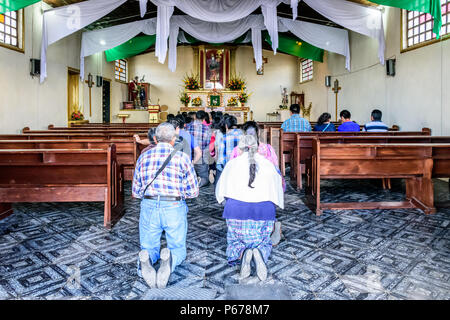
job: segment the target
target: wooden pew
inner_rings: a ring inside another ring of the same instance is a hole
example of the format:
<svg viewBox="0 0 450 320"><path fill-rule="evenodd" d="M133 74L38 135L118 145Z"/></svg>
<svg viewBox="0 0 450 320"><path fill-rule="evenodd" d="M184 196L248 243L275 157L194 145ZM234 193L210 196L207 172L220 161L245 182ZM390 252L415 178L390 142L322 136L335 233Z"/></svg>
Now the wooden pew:
<svg viewBox="0 0 450 320"><path fill-rule="evenodd" d="M22 129L22 134L35 134L58 133L87 133L85 134L94 133L103 133L107 134L112 133L130 133L134 134L139 133L147 133L149 128L90 128L64 128L60 129L42 130L31 130L27 127Z"/></svg>
<svg viewBox="0 0 450 320"><path fill-rule="evenodd" d="M48 130L70 130L74 131L79 130L86 130L90 129L97 130L109 130L113 129L117 130L138 129L145 131L147 131L151 128L157 127L158 124L152 124L154 123L145 125L140 124L120 125L102 125L104 126L96 125L93 126L89 125L84 125L65 127L55 127L55 126L51 124L48 126ZM27 126L23 129L28 128Z"/></svg>
<svg viewBox="0 0 450 320"><path fill-rule="evenodd" d="M110 146L112 141L104 140L0 140L0 149L106 149ZM128 181L133 179L135 161L134 160L134 144L132 139L125 141L114 141L116 148L117 160L121 168L120 173L121 180L123 179Z"/></svg>
<svg viewBox="0 0 450 320"><path fill-rule="evenodd" d="M282 122L278 121L276 122L257 122L258 125L260 130L262 139L264 143L268 143L272 144L272 143L268 141L271 141L275 132L280 130L281 128ZM400 127L397 125L393 125L392 127L387 130L389 131L399 131ZM317 122L311 121L313 122L310 122L312 128L316 127ZM337 129L341 123L339 122L330 122L334 124ZM363 130L364 126L365 125L360 125L360 130Z"/></svg>
<svg viewBox="0 0 450 320"><path fill-rule="evenodd" d="M81 124L71 123L70 126L71 128L84 127L130 127L128 126L135 127L133 126L140 127L151 127L159 125L159 123L125 123L119 122L121 123L93 123ZM55 125L51 124L50 123L49 128L54 126Z"/></svg>
<svg viewBox="0 0 450 320"><path fill-rule="evenodd" d="M133 135L136 133L78 133L80 132L72 133L62 133L54 132L47 131L47 133L37 134L10 134L0 135L0 140L92 140L117 141L133 141ZM147 138L147 133L138 133L141 138Z"/></svg>
<svg viewBox="0 0 450 320"><path fill-rule="evenodd" d="M72 149L50 150L46 149L22 150L0 150L0 202L7 215L11 213L11 204L22 202L86 202L99 201L104 202L104 226L109 229L118 221L123 214L123 192L120 188L119 167L116 156L116 148L113 143L107 150L100 149L80 150Z"/></svg>
<svg viewBox="0 0 450 320"><path fill-rule="evenodd" d="M322 144L319 139L313 139L313 156L306 162L307 182L306 194L308 206L319 215L325 210L374 209L386 209L417 208L428 214L435 213L432 179L433 169L433 153L438 154L444 149L443 153L447 155L450 144L327 144ZM321 203L320 181L324 179L378 179L380 178L406 178L406 201L394 202L359 202L337 203Z"/></svg>
<svg viewBox="0 0 450 320"><path fill-rule="evenodd" d="M312 154L312 148L313 140L317 137L321 143L329 144L332 143L379 143L388 144L392 143L396 144L403 143L450 143L450 137L432 136L369 136L365 135L361 136L325 136L317 135L316 137L297 134L296 136L297 140L294 146L293 158L291 172L292 172L291 177L296 180L296 185L297 189L302 189L302 174L305 172L304 167L306 160L311 158ZM384 186L390 189L390 180L383 180Z"/></svg>
<svg viewBox="0 0 450 320"><path fill-rule="evenodd" d="M302 132L298 133L294 132L284 132L283 130L279 130L280 133L278 149L278 156L280 163L280 169L284 177L285 174L285 162L292 163L291 159L296 141L296 135L299 134L306 137L311 136L330 136L334 137L343 136L409 136L430 136L432 131L428 128L423 128L422 131L390 131L381 133L379 132ZM273 141L270 141L270 144L273 145ZM285 155L286 159L284 160Z"/></svg>

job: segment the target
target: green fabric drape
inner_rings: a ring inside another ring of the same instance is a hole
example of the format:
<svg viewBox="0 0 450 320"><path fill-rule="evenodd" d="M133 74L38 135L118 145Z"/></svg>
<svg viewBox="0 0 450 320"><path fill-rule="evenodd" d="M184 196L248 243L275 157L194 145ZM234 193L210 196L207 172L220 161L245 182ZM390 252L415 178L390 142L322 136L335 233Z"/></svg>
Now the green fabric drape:
<svg viewBox="0 0 450 320"><path fill-rule="evenodd" d="M38 2L41 0L0 0L0 14L4 14L4 13L12 11L16 11L23 8Z"/></svg>
<svg viewBox="0 0 450 320"><path fill-rule="evenodd" d="M289 35L280 33L279 36L279 46L278 51L288 54L303 58L311 59L315 61L323 62L323 58L324 50L316 47L297 38ZM156 35L146 35L144 36L138 36L114 48L105 51L106 59L109 62L134 56L143 52L155 44L156 39ZM201 42L197 39L187 34L184 35L191 45ZM270 37L268 33L264 30L263 35L264 40L271 45ZM240 44L245 38L245 34L232 42L234 44ZM301 42L301 45L300 45L296 42ZM222 44L214 44L217 45L224 45Z"/></svg>
<svg viewBox="0 0 450 320"><path fill-rule="evenodd" d="M281 52L302 58L310 59L314 61L323 62L324 50L316 47L312 45L297 38L285 34L279 33L279 45L277 50ZM268 33L264 33L264 37L265 41L271 45L270 37ZM301 42L300 46L297 42Z"/></svg>
<svg viewBox="0 0 450 320"><path fill-rule="evenodd" d="M146 35L144 36L138 36L120 45L109 50L105 51L106 59L109 62L134 56L139 54L143 52L155 44L156 40L156 35Z"/></svg>
<svg viewBox="0 0 450 320"><path fill-rule="evenodd" d="M433 31L436 35L436 38L439 39L440 35L439 35L442 24L441 1L439 0L370 0L370 2L376 3L382 5L404 9L411 11L416 11L424 13L429 13L434 19L434 24Z"/></svg>

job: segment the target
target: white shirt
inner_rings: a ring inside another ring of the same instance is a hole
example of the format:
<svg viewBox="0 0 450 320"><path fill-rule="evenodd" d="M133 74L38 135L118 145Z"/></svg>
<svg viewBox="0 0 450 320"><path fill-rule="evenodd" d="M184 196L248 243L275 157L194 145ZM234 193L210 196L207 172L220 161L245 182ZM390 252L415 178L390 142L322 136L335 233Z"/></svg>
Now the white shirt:
<svg viewBox="0 0 450 320"><path fill-rule="evenodd" d="M281 175L276 170L274 164L259 154L255 154L255 160L257 167L254 181L252 184L253 188L248 187L249 177L249 168L248 151L240 156L229 161L226 165L221 175L216 187L216 199L221 204L226 198L230 198L241 201L253 203L266 201L270 201L282 209L284 209L284 198Z"/></svg>

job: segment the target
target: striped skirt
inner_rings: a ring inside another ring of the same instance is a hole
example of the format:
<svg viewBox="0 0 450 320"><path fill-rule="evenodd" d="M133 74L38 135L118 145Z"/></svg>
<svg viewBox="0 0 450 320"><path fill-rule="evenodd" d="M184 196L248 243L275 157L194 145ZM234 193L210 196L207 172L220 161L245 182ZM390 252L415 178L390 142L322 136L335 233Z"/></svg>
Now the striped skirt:
<svg viewBox="0 0 450 320"><path fill-rule="evenodd" d="M272 246L271 239L270 237L274 227L274 220L263 220L259 221L251 220L245 220L227 219L228 232L227 233L227 249L226 251L228 263L232 265L236 264L242 257L243 252L247 249L252 248L258 248L265 262L267 262L271 252Z"/></svg>

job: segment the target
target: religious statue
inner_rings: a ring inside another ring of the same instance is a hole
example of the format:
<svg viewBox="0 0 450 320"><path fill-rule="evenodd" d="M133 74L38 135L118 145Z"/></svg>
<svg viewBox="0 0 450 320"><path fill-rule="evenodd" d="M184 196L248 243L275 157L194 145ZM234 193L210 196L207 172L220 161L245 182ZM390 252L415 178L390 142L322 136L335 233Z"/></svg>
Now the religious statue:
<svg viewBox="0 0 450 320"><path fill-rule="evenodd" d="M136 106L138 106L139 102L138 96L140 92L139 93L140 89L139 80L138 82L139 78L137 75L132 82L130 82L128 86L129 86L130 100L133 101L133 105Z"/></svg>
<svg viewBox="0 0 450 320"><path fill-rule="evenodd" d="M288 101L288 97L287 88L285 87L280 86L282 99L282 104L280 105L280 109L287 109Z"/></svg>
<svg viewBox="0 0 450 320"><path fill-rule="evenodd" d="M219 59L219 61L217 61L214 55L211 58L210 62L208 66L211 72L212 77L211 77L210 81L216 81L218 80L217 73L220 67Z"/></svg>
<svg viewBox="0 0 450 320"><path fill-rule="evenodd" d="M129 88L130 100L134 102L133 103L134 107L138 107L145 106L146 97L146 93L143 85L145 78L145 74L140 81L138 76L135 76L133 81L128 84Z"/></svg>
<svg viewBox="0 0 450 320"><path fill-rule="evenodd" d="M140 83L138 87L139 92L140 104L141 106L145 106L146 97L146 93L144 87L140 84L144 83L145 75L144 75L140 81Z"/></svg>
<svg viewBox="0 0 450 320"><path fill-rule="evenodd" d="M223 85L223 76L220 74L223 69L223 62L222 60L223 50L207 50L208 57L206 61L207 70L206 71L206 80L212 83L212 86L215 90L217 86L217 88L222 89Z"/></svg>

